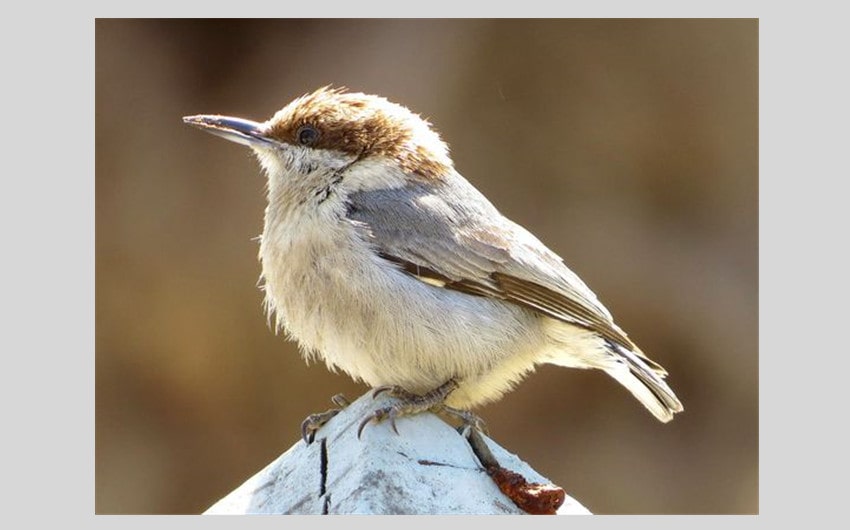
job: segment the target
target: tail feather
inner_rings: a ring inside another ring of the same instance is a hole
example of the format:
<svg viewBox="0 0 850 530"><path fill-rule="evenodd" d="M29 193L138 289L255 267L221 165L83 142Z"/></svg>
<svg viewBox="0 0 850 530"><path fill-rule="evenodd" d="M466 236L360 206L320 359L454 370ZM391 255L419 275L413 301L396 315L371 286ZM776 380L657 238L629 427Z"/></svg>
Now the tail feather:
<svg viewBox="0 0 850 530"><path fill-rule="evenodd" d="M662 378L667 374L660 366L652 363L657 369L651 368L641 356L617 344L609 344L622 361L605 370L609 375L620 383L627 389L658 419L663 422L667 422L673 419L674 414L683 410L682 404Z"/></svg>

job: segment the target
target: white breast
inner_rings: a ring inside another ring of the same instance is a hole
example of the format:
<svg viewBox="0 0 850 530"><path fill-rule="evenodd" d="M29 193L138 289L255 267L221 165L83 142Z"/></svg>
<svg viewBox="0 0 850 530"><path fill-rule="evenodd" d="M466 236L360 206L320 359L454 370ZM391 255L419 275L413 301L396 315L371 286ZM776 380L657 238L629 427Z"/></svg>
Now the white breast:
<svg viewBox="0 0 850 530"><path fill-rule="evenodd" d="M461 386L447 402L455 406L467 406L496 399L532 368L546 341L538 317L521 308L495 300L469 295L427 284L408 275L375 255L346 222L334 219L332 205L319 211L313 210L306 214L290 214L287 219L268 219L260 248L268 306L276 315L279 323L301 346L307 358L321 358L333 369L337 368L371 385L396 384L416 393L429 391L453 377L461 379Z"/></svg>

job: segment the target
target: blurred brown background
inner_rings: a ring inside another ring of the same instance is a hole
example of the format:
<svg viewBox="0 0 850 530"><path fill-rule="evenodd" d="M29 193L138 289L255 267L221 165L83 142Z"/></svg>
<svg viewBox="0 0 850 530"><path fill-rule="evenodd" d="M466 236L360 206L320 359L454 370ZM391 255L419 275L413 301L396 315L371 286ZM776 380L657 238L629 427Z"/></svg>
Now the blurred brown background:
<svg viewBox="0 0 850 530"><path fill-rule="evenodd" d="M261 230L265 183L249 150L182 125L182 115L217 112L262 121L293 98L327 83L382 95L431 119L451 147L457 168L511 218L530 229L588 283L640 347L670 371L669 381L687 409L668 425L660 424L616 382L601 374L544 366L500 402L479 410L495 438L597 513L758 513L758 342L757 338L758 24L756 20L209 20L100 20L96 21L96 511L100 513L199 513L297 442L299 422L309 413L327 409L334 393L356 397L367 389L319 365L306 366L291 343L271 331L262 310L256 237Z"/></svg>

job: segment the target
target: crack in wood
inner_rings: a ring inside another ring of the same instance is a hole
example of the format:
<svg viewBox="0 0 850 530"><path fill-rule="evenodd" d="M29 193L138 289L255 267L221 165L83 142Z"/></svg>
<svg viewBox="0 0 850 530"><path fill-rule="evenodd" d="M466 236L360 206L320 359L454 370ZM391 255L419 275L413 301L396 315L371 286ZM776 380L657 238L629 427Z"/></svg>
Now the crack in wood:
<svg viewBox="0 0 850 530"><path fill-rule="evenodd" d="M327 440L325 437L320 440L320 472L321 476L320 489L320 496L324 496L326 492L328 465Z"/></svg>
<svg viewBox="0 0 850 530"><path fill-rule="evenodd" d="M418 464L426 466L438 466L449 467L457 469L469 469L471 468L462 467L448 463L432 461L423 459L416 460Z"/></svg>

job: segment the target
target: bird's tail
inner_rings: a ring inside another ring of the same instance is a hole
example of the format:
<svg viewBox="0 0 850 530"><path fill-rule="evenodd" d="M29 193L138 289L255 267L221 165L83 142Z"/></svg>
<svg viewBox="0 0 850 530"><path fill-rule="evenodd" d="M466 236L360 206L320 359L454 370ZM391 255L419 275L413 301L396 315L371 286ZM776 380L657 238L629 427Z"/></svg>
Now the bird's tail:
<svg viewBox="0 0 850 530"><path fill-rule="evenodd" d="M614 365L605 368L606 373L623 385L628 390L659 420L666 423L673 419L674 414L683 410L682 404L663 379L667 374L663 368L645 357L617 344L609 343L611 348L622 362L618 362Z"/></svg>

